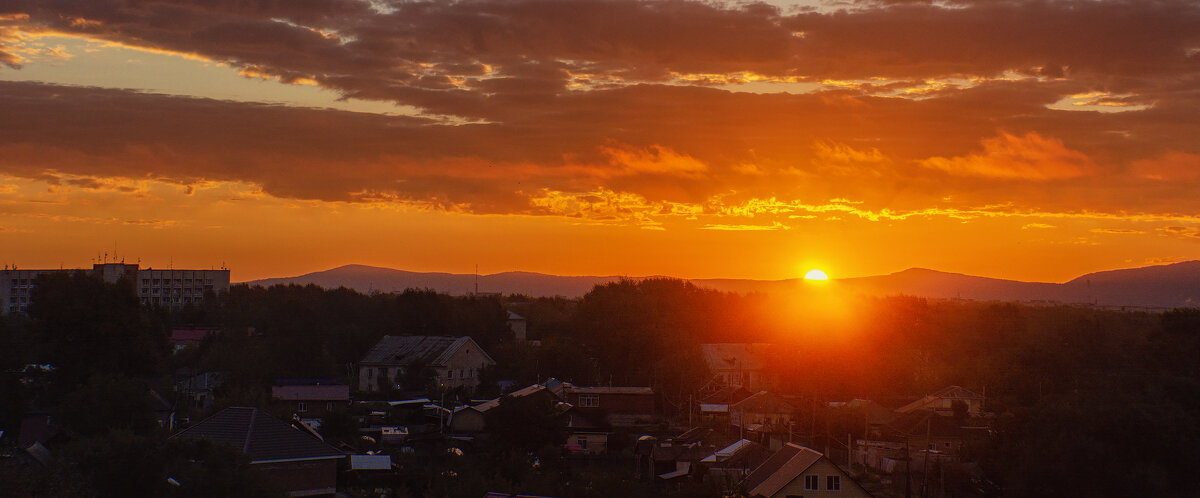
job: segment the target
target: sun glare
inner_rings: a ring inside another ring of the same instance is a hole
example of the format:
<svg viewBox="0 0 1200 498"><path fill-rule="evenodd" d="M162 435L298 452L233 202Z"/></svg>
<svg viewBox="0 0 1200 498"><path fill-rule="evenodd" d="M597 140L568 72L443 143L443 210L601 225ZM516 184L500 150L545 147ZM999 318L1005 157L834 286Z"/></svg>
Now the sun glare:
<svg viewBox="0 0 1200 498"><path fill-rule="evenodd" d="M827 280L828 278L826 273L819 269L812 269L807 272L804 277L805 280Z"/></svg>

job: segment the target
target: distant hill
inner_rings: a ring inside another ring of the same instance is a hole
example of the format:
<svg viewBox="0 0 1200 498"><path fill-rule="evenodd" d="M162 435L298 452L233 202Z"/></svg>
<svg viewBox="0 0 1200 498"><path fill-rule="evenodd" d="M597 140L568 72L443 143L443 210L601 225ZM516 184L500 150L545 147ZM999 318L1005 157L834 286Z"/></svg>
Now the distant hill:
<svg viewBox="0 0 1200 498"><path fill-rule="evenodd" d="M265 279L245 282L250 285L298 284L302 285L313 284L327 288L347 287L363 292L396 292L411 288L422 289L431 289L439 292L458 295L474 292L476 288L476 276L472 274L459 274L432 272L414 272L361 265L347 265L328 270L292 277ZM535 296L553 296L576 297L584 295L596 285L619 280L619 276L560 276L526 272L506 272L478 276L478 290L483 293L498 292L508 294L517 293Z"/></svg>
<svg viewBox="0 0 1200 498"><path fill-rule="evenodd" d="M871 295L908 295L928 298L1059 303L1086 303L1110 307L1172 308L1200 306L1200 260L1164 265L1091 273L1062 284L1027 282L981 277L916 268L886 275L834 280L830 283L850 291ZM425 288L451 294L465 294L475 291L476 276L471 274L423 273L360 265L349 265L294 277L268 279L245 282L250 285L299 284L315 284L327 288L348 287L364 292L379 291L386 292L401 291L408 288ZM560 276L526 272L505 272L478 276L478 291L483 292L517 293L535 296L580 297L597 285L620 280L619 276ZM786 292L802 285L802 280L692 279L695 285L730 292Z"/></svg>

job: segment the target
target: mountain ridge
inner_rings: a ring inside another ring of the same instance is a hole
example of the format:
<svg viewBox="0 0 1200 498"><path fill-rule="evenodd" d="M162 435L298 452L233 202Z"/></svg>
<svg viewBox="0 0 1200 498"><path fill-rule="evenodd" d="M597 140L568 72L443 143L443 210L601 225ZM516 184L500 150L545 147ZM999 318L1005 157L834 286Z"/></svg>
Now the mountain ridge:
<svg viewBox="0 0 1200 498"><path fill-rule="evenodd" d="M1029 282L948 272L926 268L910 268L884 275L834 279L829 283L851 291L871 295L907 295L937 299L964 299L980 301L1006 301L1097 305L1101 306L1161 309L1200 306L1200 260L1159 265L1091 272L1062 283ZM347 287L363 292L396 292L411 288L428 289L453 294L465 294L476 292L573 297L583 296L595 286L623 279L674 278L658 276L630 277L611 275L564 276L526 271L512 271L483 275L412 271L358 264L349 264L325 270L291 277L271 278L242 282L249 285L312 284L328 288ZM685 279L699 286L729 292L780 292L794 289L804 281L800 279L767 280L714 278L710 279Z"/></svg>

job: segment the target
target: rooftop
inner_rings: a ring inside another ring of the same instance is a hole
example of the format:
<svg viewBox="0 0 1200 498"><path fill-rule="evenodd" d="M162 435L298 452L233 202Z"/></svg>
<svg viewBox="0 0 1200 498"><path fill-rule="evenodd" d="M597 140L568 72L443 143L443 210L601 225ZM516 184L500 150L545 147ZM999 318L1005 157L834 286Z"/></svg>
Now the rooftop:
<svg viewBox="0 0 1200 498"><path fill-rule="evenodd" d="M746 479L746 487L749 495L772 496L819 460L824 455L809 448L788 443L753 471Z"/></svg>
<svg viewBox="0 0 1200 498"><path fill-rule="evenodd" d="M762 343L710 343L701 345L706 362L710 370L760 370L764 368L764 356L771 345Z"/></svg>
<svg viewBox="0 0 1200 498"><path fill-rule="evenodd" d="M285 460L316 460L345 457L345 453L331 446L309 432L299 429L256 408L248 407L229 407L192 426L177 432L172 438L203 439L232 445L247 454L253 463L260 463Z"/></svg>
<svg viewBox="0 0 1200 498"><path fill-rule="evenodd" d="M438 336L398 336L386 335L362 358L362 363L372 363L402 365L408 365L416 363L422 363L427 366L443 366L458 349L469 342L475 342L468 336L460 337ZM484 356L491 360L484 351Z"/></svg>
<svg viewBox="0 0 1200 498"><path fill-rule="evenodd" d="M654 395L653 389L649 387L613 387L571 387L567 388L567 393L588 394L625 394L648 395Z"/></svg>

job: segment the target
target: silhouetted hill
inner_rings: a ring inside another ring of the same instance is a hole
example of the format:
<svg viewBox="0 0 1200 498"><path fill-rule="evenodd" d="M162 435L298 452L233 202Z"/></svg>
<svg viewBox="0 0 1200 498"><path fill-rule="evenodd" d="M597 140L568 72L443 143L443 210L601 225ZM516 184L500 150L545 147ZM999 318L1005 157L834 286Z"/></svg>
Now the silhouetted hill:
<svg viewBox="0 0 1200 498"><path fill-rule="evenodd" d="M1094 302L1099 305L1116 306L1173 307L1200 307L1200 261L1189 261L1173 264L1091 273L1062 284L1071 296L1083 302Z"/></svg>
<svg viewBox="0 0 1200 498"><path fill-rule="evenodd" d="M1029 282L982 277L917 268L886 275L833 280L830 284L849 291L872 295L907 295L930 298L1059 303L1085 303L1111 307L1138 307L1157 308L1192 307L1200 305L1200 260L1166 265L1091 273L1062 284ZM315 284L326 288L346 287L365 292L377 291L390 292L413 288L426 288L450 294L465 294L475 291L476 276L469 274L425 273L359 265L348 265L329 270L293 277L268 279L246 282L251 285L298 284ZM619 276L560 276L526 272L505 272L478 276L478 290L482 292L519 293L534 296L580 297L597 285L618 280ZM804 284L802 280L692 279L695 285L730 292L786 292Z"/></svg>
<svg viewBox="0 0 1200 498"><path fill-rule="evenodd" d="M458 274L434 272L414 272L362 265L348 265L328 270L292 277L266 279L246 282L250 285L298 284L302 285L313 284L327 288L348 287L365 293L374 291L389 292L402 291L409 288L430 289L444 293L459 295L475 292L476 286L476 276L472 274ZM584 295L596 285L619 280L618 276L560 276L526 272L506 272L495 274L478 276L478 290L483 293L500 292L507 294L517 293L535 296L554 296L577 297Z"/></svg>

